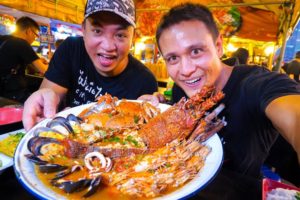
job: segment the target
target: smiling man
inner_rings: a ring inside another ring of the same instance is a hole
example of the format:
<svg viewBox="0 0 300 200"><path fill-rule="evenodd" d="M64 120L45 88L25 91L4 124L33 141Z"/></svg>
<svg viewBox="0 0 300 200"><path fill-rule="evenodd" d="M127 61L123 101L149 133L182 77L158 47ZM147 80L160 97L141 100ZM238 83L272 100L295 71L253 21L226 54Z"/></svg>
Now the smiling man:
<svg viewBox="0 0 300 200"><path fill-rule="evenodd" d="M59 103L67 97L67 106L77 106L86 103L93 102L99 96L108 93L119 98L135 99L143 94L148 94L157 91L157 83L153 74L144 65L129 54L133 39L135 23L135 10L133 0L89 0L86 5L84 22L82 24L83 37L71 37L66 39L55 52L51 61L47 72L39 90L35 93L26 101L24 110L23 119L24 127L27 129L31 128L40 118L49 117L54 115Z"/></svg>
<svg viewBox="0 0 300 200"><path fill-rule="evenodd" d="M221 101L226 107L219 114L220 118L225 118L227 125L218 132L223 144L224 154L224 161L220 170L214 179L192 199L224 200L261 199L261 167L268 155L271 147L279 134L289 142L296 152L300 161L300 85L285 75L272 72L260 66L247 66L231 67L223 63L220 59L223 53L222 39L212 15L208 8L202 5L187 3L174 7L163 16L156 33L156 40L166 64L170 77L176 82L172 92L174 104L184 96L191 97L202 89L206 85L212 85L225 93L225 97ZM140 99L156 102L157 95L144 95ZM278 163L283 159L278 155Z"/></svg>

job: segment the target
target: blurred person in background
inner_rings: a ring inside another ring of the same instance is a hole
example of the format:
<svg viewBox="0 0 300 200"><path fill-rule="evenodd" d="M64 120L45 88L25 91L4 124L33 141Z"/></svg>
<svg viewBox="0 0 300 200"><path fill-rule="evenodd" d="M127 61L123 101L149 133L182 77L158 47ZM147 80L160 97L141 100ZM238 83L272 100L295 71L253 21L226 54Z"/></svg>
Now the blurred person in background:
<svg viewBox="0 0 300 200"><path fill-rule="evenodd" d="M56 51L57 49L64 40L65 39L57 39L54 44L55 48ZM48 55L46 56L48 56L48 60L51 60L52 56L53 56L54 52L53 53L50 49L50 51L48 51Z"/></svg>
<svg viewBox="0 0 300 200"><path fill-rule="evenodd" d="M209 9L203 5L187 3L171 8L162 18L156 33L156 40L160 51L166 63L169 75L175 83L172 93L173 104L177 102L183 97L191 97L196 94L206 85L215 86L217 90L222 90L226 96L219 102L225 104L225 109L219 113L219 118L224 118L228 124L217 133L221 139L224 152L224 161L220 170L212 181L192 199L224 200L261 199L262 193L262 173L261 168L269 154L270 149L280 134L296 152L296 157L299 167L300 157L300 85L290 79L285 75L273 72L259 66L247 66L232 67L222 63L220 58L223 54L223 41ZM162 102L163 98L157 94L153 95L144 95L138 99L147 100L154 102ZM280 161L285 154L279 154L276 160Z"/></svg>
<svg viewBox="0 0 300 200"><path fill-rule="evenodd" d="M233 66L244 65L248 64L249 53L247 49L243 48L239 48L231 55L233 56L227 59L223 60L223 63L227 64L225 65Z"/></svg>
<svg viewBox="0 0 300 200"><path fill-rule="evenodd" d="M27 81L25 77L25 70L27 66L31 64L34 68L42 74L44 74L48 67L48 64L46 60L38 56L31 46L35 39L39 37L39 31L40 31L38 23L29 17L24 16L20 18L16 21L16 31L10 35L6 35L0 36L0 65L1 87L0 96L3 96L7 98L16 100L23 103L32 92L28 88Z"/></svg>
<svg viewBox="0 0 300 200"><path fill-rule="evenodd" d="M55 49L57 49L61 44L64 40L65 39L57 39L55 42Z"/></svg>
<svg viewBox="0 0 300 200"><path fill-rule="evenodd" d="M52 117L56 113L60 103L66 101L66 106L76 106L95 101L96 98L107 93L120 98L135 99L144 94L155 93L158 89L156 80L154 76L146 66L129 54L133 40L135 24L135 9L133 0L88 0L86 4L84 19L82 26L83 37L70 37L64 40L64 41L55 52L50 62L48 70L39 90L31 95L25 103L23 115L23 123L26 130L30 129L37 122L46 117Z"/></svg>
<svg viewBox="0 0 300 200"><path fill-rule="evenodd" d="M285 68L283 67L285 71L288 75L293 75L293 79L299 83L300 82L299 78L300 72L300 51L298 51L297 53L296 51L295 57L292 61L284 65L285 67Z"/></svg>

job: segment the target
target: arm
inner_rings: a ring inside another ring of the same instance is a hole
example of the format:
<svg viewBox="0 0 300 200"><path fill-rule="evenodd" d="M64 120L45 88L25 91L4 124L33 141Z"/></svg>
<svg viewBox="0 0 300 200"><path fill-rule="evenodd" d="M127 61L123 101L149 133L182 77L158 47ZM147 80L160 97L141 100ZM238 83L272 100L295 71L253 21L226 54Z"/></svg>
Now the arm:
<svg viewBox="0 0 300 200"><path fill-rule="evenodd" d="M27 130L31 129L34 125L40 121L45 118L53 117L57 111L57 108L59 104L64 97L68 90L67 89L56 84L44 78L44 79L39 90L35 92L28 98L24 104L23 116L22 119L24 127Z"/></svg>
<svg viewBox="0 0 300 200"><path fill-rule="evenodd" d="M298 161L300 165L300 102L300 95L289 95L287 96L280 97L274 100L268 105L266 109L266 113L267 117L271 120L274 126L281 134L293 147L297 153L298 157Z"/></svg>
<svg viewBox="0 0 300 200"><path fill-rule="evenodd" d="M32 64L36 70L37 69L41 74L44 74L46 71L48 67L48 64L46 60L41 58L38 59L33 61Z"/></svg>

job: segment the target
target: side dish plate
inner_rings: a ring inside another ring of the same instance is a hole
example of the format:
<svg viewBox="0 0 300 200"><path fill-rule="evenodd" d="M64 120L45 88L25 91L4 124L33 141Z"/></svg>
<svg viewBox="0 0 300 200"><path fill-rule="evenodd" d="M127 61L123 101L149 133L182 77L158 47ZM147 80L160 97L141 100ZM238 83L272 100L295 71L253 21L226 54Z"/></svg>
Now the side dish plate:
<svg viewBox="0 0 300 200"><path fill-rule="evenodd" d="M0 174L7 168L12 166L13 164L13 158L6 155L2 153L0 153L0 159L2 163L2 166L0 168ZM25 132L24 128L19 130L7 133L0 135L0 141L8 137L9 135L14 134L21 132Z"/></svg>
<svg viewBox="0 0 300 200"><path fill-rule="evenodd" d="M221 142L219 136L216 134L206 141L206 144L212 148L211 152L208 156L205 162L205 165L195 178L180 188L171 193L155 199L164 200L178 199L193 195L193 193L197 192L205 187L214 177L219 170L223 160L223 150ZM15 164L14 166L15 172L21 184L32 194L36 197L40 199L66 199L66 197L56 193L44 185L35 174L34 164L28 161L25 157L25 155L30 153L27 148L27 144L29 140L33 135L33 131L29 131L23 138L17 148L15 154L14 160ZM84 109L92 105L93 104L88 104L80 106L62 112L57 115L65 117L71 113L77 115ZM41 126L45 126L50 119L46 119L34 127L32 130L37 127ZM162 111L166 110L170 105L160 104L159 107Z"/></svg>

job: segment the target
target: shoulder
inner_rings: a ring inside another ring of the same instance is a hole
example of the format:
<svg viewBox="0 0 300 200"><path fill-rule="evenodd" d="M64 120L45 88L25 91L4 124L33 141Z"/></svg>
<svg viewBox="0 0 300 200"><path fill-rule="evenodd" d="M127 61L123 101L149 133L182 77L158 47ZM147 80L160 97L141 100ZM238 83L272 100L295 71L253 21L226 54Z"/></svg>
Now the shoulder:
<svg viewBox="0 0 300 200"><path fill-rule="evenodd" d="M86 57L85 56L86 51L84 46L84 42L82 37L69 37L64 40L64 41L55 52L54 57L53 55L53 60L68 60L68 62L77 62L82 59Z"/></svg>
<svg viewBox="0 0 300 200"><path fill-rule="evenodd" d="M141 62L135 58L130 54L129 55L129 59L128 68L134 72L134 74L139 76L142 77L146 77L150 78L154 80L156 80L155 77L148 67L147 67Z"/></svg>
<svg viewBox="0 0 300 200"><path fill-rule="evenodd" d="M281 89L282 85L291 84L292 84L293 81L285 74L280 73L271 71L263 67L257 66L253 66L249 67L245 67L241 68L241 70L236 73L236 78L241 80L244 85L246 85L252 88L259 86L262 88L267 88L280 87Z"/></svg>
<svg viewBox="0 0 300 200"><path fill-rule="evenodd" d="M128 58L129 62L128 63L129 66L133 66L131 67L137 69L141 70L144 70L146 67L142 62L138 60L133 56L130 54L129 53Z"/></svg>
<svg viewBox="0 0 300 200"><path fill-rule="evenodd" d="M279 97L294 94L300 94L300 85L295 82L289 78L286 74L282 74L277 72L272 72L262 67L254 67L244 79L241 83L243 91L247 91L254 95L260 97L262 107L266 107L269 102Z"/></svg>
<svg viewBox="0 0 300 200"><path fill-rule="evenodd" d="M239 80L245 79L249 79L254 80L257 78L264 78L262 77L268 78L268 76L273 75L275 76L279 74L276 72L272 72L269 70L263 67L255 65L252 66L248 65L243 65L233 69L233 73L231 77L232 78L241 79Z"/></svg>
<svg viewBox="0 0 300 200"><path fill-rule="evenodd" d="M8 36L3 39L8 43L6 44L9 44L10 46L19 47L30 47L31 49L31 45L25 40L24 39L12 36Z"/></svg>
<svg viewBox="0 0 300 200"><path fill-rule="evenodd" d="M84 44L83 37L69 37L67 38L66 38L64 42L60 45L60 47L62 46L66 48L66 47L70 48L79 47L84 47Z"/></svg>

